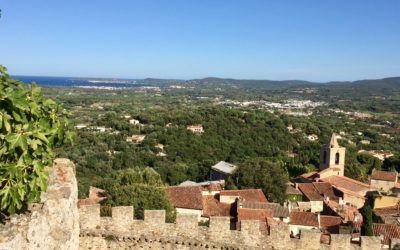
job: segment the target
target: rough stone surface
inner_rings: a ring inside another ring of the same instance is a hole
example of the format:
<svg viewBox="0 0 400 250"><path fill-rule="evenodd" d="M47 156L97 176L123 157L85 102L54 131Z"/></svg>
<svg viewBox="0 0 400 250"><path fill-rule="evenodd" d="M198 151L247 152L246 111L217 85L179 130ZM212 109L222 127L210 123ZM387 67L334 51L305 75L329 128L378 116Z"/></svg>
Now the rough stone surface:
<svg viewBox="0 0 400 250"><path fill-rule="evenodd" d="M17 215L13 215L4 225L0 225L0 249L8 249L12 250L17 249L79 249L79 217L77 205L78 193L75 175L75 166L69 159L56 159L52 168L48 168L49 175L47 191L42 193L41 198L41 203L29 205L30 213Z"/></svg>

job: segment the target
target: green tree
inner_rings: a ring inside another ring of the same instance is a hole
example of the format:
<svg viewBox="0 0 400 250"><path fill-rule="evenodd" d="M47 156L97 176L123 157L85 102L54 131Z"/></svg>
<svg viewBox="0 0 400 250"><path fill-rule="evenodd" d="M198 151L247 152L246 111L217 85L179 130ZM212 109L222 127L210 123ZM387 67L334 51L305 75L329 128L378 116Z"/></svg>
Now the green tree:
<svg viewBox="0 0 400 250"><path fill-rule="evenodd" d="M363 207L362 211L363 219L363 223L362 228L364 235L369 236L373 236L372 223L372 210L370 206L371 205L367 205Z"/></svg>
<svg viewBox="0 0 400 250"><path fill-rule="evenodd" d="M105 205L102 207L102 212L107 215L110 210L110 206L130 205L134 205L134 216L139 219L143 219L145 209L162 209L166 210L166 216L167 222L173 222L175 218L175 212L173 208L170 204L166 193L162 188L163 183L159 174L151 168L148 167L141 170L137 168L132 168L120 170L112 172L109 176L98 183L98 186L105 189L109 195Z"/></svg>
<svg viewBox="0 0 400 250"><path fill-rule="evenodd" d="M62 142L68 138L71 139L72 134L67 131L68 123L65 111L51 99L46 99L41 95L40 90L35 84L25 85L21 82L10 78L7 73L6 68L0 65L0 180L0 210L11 214L22 208L24 203L38 200L42 191L46 190L47 178L45 167L52 165L53 151L53 146L57 143Z"/></svg>
<svg viewBox="0 0 400 250"><path fill-rule="evenodd" d="M253 188L261 188L270 201L279 202L281 203L285 201L286 197L286 191L288 179L288 174L285 168L281 162L274 162L267 160L263 158L255 158L245 161L244 163L239 165L239 169L234 175L232 179L236 181L238 189Z"/></svg>

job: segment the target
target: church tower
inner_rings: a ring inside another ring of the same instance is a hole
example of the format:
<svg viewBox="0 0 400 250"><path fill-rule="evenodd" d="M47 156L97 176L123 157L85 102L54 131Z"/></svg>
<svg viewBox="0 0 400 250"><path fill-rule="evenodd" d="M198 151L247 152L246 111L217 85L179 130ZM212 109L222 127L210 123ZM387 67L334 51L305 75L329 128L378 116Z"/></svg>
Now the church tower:
<svg viewBox="0 0 400 250"><path fill-rule="evenodd" d="M321 171L328 168L332 170L333 173L337 173L335 175L343 176L344 175L344 171L345 153L346 149L344 147L340 147L337 141L336 135L333 133L331 137L330 142L322 147L320 155L320 169Z"/></svg>

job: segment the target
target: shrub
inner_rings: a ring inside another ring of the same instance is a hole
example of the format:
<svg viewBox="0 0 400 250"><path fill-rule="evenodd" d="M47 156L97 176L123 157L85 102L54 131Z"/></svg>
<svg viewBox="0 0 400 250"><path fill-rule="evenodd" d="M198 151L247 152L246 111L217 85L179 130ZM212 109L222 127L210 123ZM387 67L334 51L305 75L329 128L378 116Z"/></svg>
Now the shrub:
<svg viewBox="0 0 400 250"><path fill-rule="evenodd" d="M47 99L42 96L38 87L33 83L30 85L26 85L16 79L11 79L7 73L6 68L0 65L0 211L11 214L22 208L25 203L39 200L40 194L42 191L46 190L47 174L44 168L51 164L53 156L53 146L58 143L71 139L72 134L67 131L68 122L65 111L51 99Z"/></svg>

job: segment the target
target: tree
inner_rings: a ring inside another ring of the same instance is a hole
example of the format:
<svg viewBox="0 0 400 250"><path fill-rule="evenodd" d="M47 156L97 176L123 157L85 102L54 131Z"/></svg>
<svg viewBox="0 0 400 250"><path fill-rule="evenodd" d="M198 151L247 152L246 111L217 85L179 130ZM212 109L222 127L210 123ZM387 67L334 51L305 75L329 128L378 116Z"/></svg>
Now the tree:
<svg viewBox="0 0 400 250"><path fill-rule="evenodd" d="M71 139L72 134L67 131L68 123L66 116L66 112L56 103L50 99L46 99L40 94L40 89L34 83L28 86L19 81L10 78L7 73L6 68L0 65L0 180L0 210L11 214L22 208L23 204L38 200L42 191L46 190L47 178L47 174L45 170L45 166L50 166L52 163L54 145L67 139Z"/></svg>
<svg viewBox="0 0 400 250"><path fill-rule="evenodd" d="M132 168L120 170L112 172L109 176L96 184L107 191L108 195L106 203L103 207L103 212L107 215L110 206L133 205L135 218L143 219L145 209L162 209L166 210L166 218L167 222L173 222L175 218L175 213L173 208L169 202L166 192L161 188L163 184L160 176L156 171L148 167L144 169Z"/></svg>
<svg viewBox="0 0 400 250"><path fill-rule="evenodd" d="M239 165L239 169L234 175L232 179L237 181L237 186L239 189L252 188L261 188L270 201L279 202L281 203L285 201L286 197L286 191L288 179L288 174L285 168L282 163L278 162L274 162L267 160L263 158L255 158L246 161L242 164Z"/></svg>
<svg viewBox="0 0 400 250"><path fill-rule="evenodd" d="M372 223L372 210L370 206L371 205L367 205L363 207L362 211L363 219L363 223L362 228L364 235L369 236L373 236Z"/></svg>

